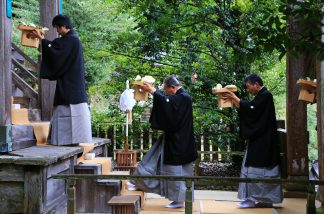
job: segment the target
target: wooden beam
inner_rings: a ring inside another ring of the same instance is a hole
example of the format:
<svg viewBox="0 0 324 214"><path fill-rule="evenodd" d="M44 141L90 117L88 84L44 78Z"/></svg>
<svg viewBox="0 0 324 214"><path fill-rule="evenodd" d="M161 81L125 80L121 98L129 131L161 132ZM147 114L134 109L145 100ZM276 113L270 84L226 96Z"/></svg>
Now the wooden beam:
<svg viewBox="0 0 324 214"><path fill-rule="evenodd" d="M12 21L7 17L6 10L6 0L0 0L0 126L8 125L11 124L11 105L12 85L11 74L10 70L11 66L11 43Z"/></svg>
<svg viewBox="0 0 324 214"><path fill-rule="evenodd" d="M41 0L40 3L40 25L49 28L49 31L45 34L46 39L52 40L56 38L58 36L56 31L55 30L52 26L52 20L58 13L59 7L58 0ZM41 106L42 114L42 120L50 120L52 115L53 109L54 97L55 93L56 81L50 81L42 79L39 84L40 106Z"/></svg>

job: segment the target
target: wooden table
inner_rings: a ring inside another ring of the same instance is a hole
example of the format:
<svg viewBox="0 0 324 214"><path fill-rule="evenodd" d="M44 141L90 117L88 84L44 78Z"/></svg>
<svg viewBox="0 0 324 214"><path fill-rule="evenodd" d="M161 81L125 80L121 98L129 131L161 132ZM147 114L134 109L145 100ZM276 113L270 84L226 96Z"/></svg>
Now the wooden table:
<svg viewBox="0 0 324 214"><path fill-rule="evenodd" d="M78 154L82 153L82 148L76 147L50 146L34 146L27 148L18 150L4 155L0 155L0 209L2 213L65 213L66 211L67 198L66 191L66 182L63 180L52 179L52 175L65 172L68 173L73 173L74 166Z"/></svg>

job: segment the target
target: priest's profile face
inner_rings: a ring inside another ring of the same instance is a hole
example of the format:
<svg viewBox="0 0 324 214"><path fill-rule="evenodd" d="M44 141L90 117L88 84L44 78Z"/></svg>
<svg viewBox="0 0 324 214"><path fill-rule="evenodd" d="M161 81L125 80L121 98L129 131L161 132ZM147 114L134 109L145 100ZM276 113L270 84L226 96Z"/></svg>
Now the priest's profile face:
<svg viewBox="0 0 324 214"><path fill-rule="evenodd" d="M71 30L69 29L67 29L66 26L62 26L58 27L60 26L55 26L57 32L60 36L64 36L66 34Z"/></svg>
<svg viewBox="0 0 324 214"><path fill-rule="evenodd" d="M178 87L172 86L170 86L170 87L165 84L163 84L163 89L165 93L169 96L176 94Z"/></svg>
<svg viewBox="0 0 324 214"><path fill-rule="evenodd" d="M249 93L253 95L257 95L257 94L259 91L261 87L258 83L253 84L249 82L248 81L245 85L246 89Z"/></svg>

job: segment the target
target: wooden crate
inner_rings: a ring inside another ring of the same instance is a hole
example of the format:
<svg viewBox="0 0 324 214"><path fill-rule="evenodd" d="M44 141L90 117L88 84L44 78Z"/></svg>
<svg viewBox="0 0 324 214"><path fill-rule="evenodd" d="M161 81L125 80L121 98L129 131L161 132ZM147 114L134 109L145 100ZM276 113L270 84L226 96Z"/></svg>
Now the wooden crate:
<svg viewBox="0 0 324 214"><path fill-rule="evenodd" d="M313 103L316 102L316 82L311 81L307 80L306 80L301 79L297 81L297 83L301 88L299 95L298 100L301 100L309 103Z"/></svg>
<svg viewBox="0 0 324 214"><path fill-rule="evenodd" d="M142 90L140 85L135 85L134 88L135 92L134 93L134 99L138 101L144 100L142 101L147 101L148 97L148 92Z"/></svg>
<svg viewBox="0 0 324 214"><path fill-rule="evenodd" d="M230 100L226 100L219 97L218 100L218 107L221 108L232 108L233 106L233 102Z"/></svg>
<svg viewBox="0 0 324 214"><path fill-rule="evenodd" d="M42 31L44 34L44 30L42 29L37 28L30 26L23 25L19 25L18 28L21 32L21 44L24 46L36 48L38 48L40 42L38 38L32 37L29 36L29 35L33 30Z"/></svg>
<svg viewBox="0 0 324 214"><path fill-rule="evenodd" d="M126 167L132 167L136 166L137 162L137 152L133 150L127 150L129 151L122 150L121 151L117 151L116 155L117 157L117 166Z"/></svg>
<svg viewBox="0 0 324 214"><path fill-rule="evenodd" d="M232 108L233 106L233 102L230 100L226 100L221 98L222 94L225 93L229 92L230 91L234 92L237 90L230 90L226 88L222 88L220 89L212 90L212 93L218 95L218 107L221 108Z"/></svg>
<svg viewBox="0 0 324 214"><path fill-rule="evenodd" d="M119 196L115 196L111 199L108 201L108 205L112 207L112 214L139 214L140 212L139 200L139 196L133 195L123 195Z"/></svg>

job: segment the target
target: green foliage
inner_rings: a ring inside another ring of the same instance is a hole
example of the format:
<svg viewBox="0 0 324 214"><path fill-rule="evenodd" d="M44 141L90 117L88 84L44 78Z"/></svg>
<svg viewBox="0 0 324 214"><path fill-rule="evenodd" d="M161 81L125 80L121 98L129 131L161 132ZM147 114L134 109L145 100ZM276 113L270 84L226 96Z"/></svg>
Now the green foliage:
<svg viewBox="0 0 324 214"><path fill-rule="evenodd" d="M157 0L71 0L63 2L64 13L71 18L75 28L79 34L83 45L86 69L86 78L92 109L92 117L94 128L108 129L111 124L123 125L126 116L118 109L119 97L125 88L125 81L133 79L137 75L151 75L157 79L156 85L160 85L164 77L171 74L176 74L193 97L194 105L195 131L197 136L204 133L209 135L211 142L225 148L229 143L234 149L239 148L235 143L240 140L238 136L238 118L236 109L218 109L216 96L211 93L212 87L219 83L223 85L234 84L239 87L238 96L249 100L249 97L242 87L242 80L248 73L257 72L264 80L265 84L274 95L278 118L285 118L285 62L282 58L288 50L297 55L304 51L311 51L322 59L324 58L323 44L319 41L321 34L320 30L323 2L312 0L301 1L295 0ZM14 13L18 15L14 19L15 27L19 21L38 23L39 14L34 12L38 6L38 1L14 0L19 7L14 8ZM135 132L149 125L140 123L140 117L144 108L136 106L133 111ZM28 53L37 58L37 49L25 49ZM293 32L291 17L299 28L299 32ZM14 28L14 40L17 44L20 33ZM192 73L198 73L196 81L191 79ZM144 106L151 106L150 100Z"/></svg>
<svg viewBox="0 0 324 214"><path fill-rule="evenodd" d="M40 24L39 3L37 0L32 1L26 0L16 0L14 1L13 2L13 30L12 39L15 44L19 47L28 55L37 62L38 54L39 54L37 49L36 48L32 48L21 46L20 40L21 36L21 31L17 29L18 25L22 23L29 24L33 23L34 24L39 26Z"/></svg>

